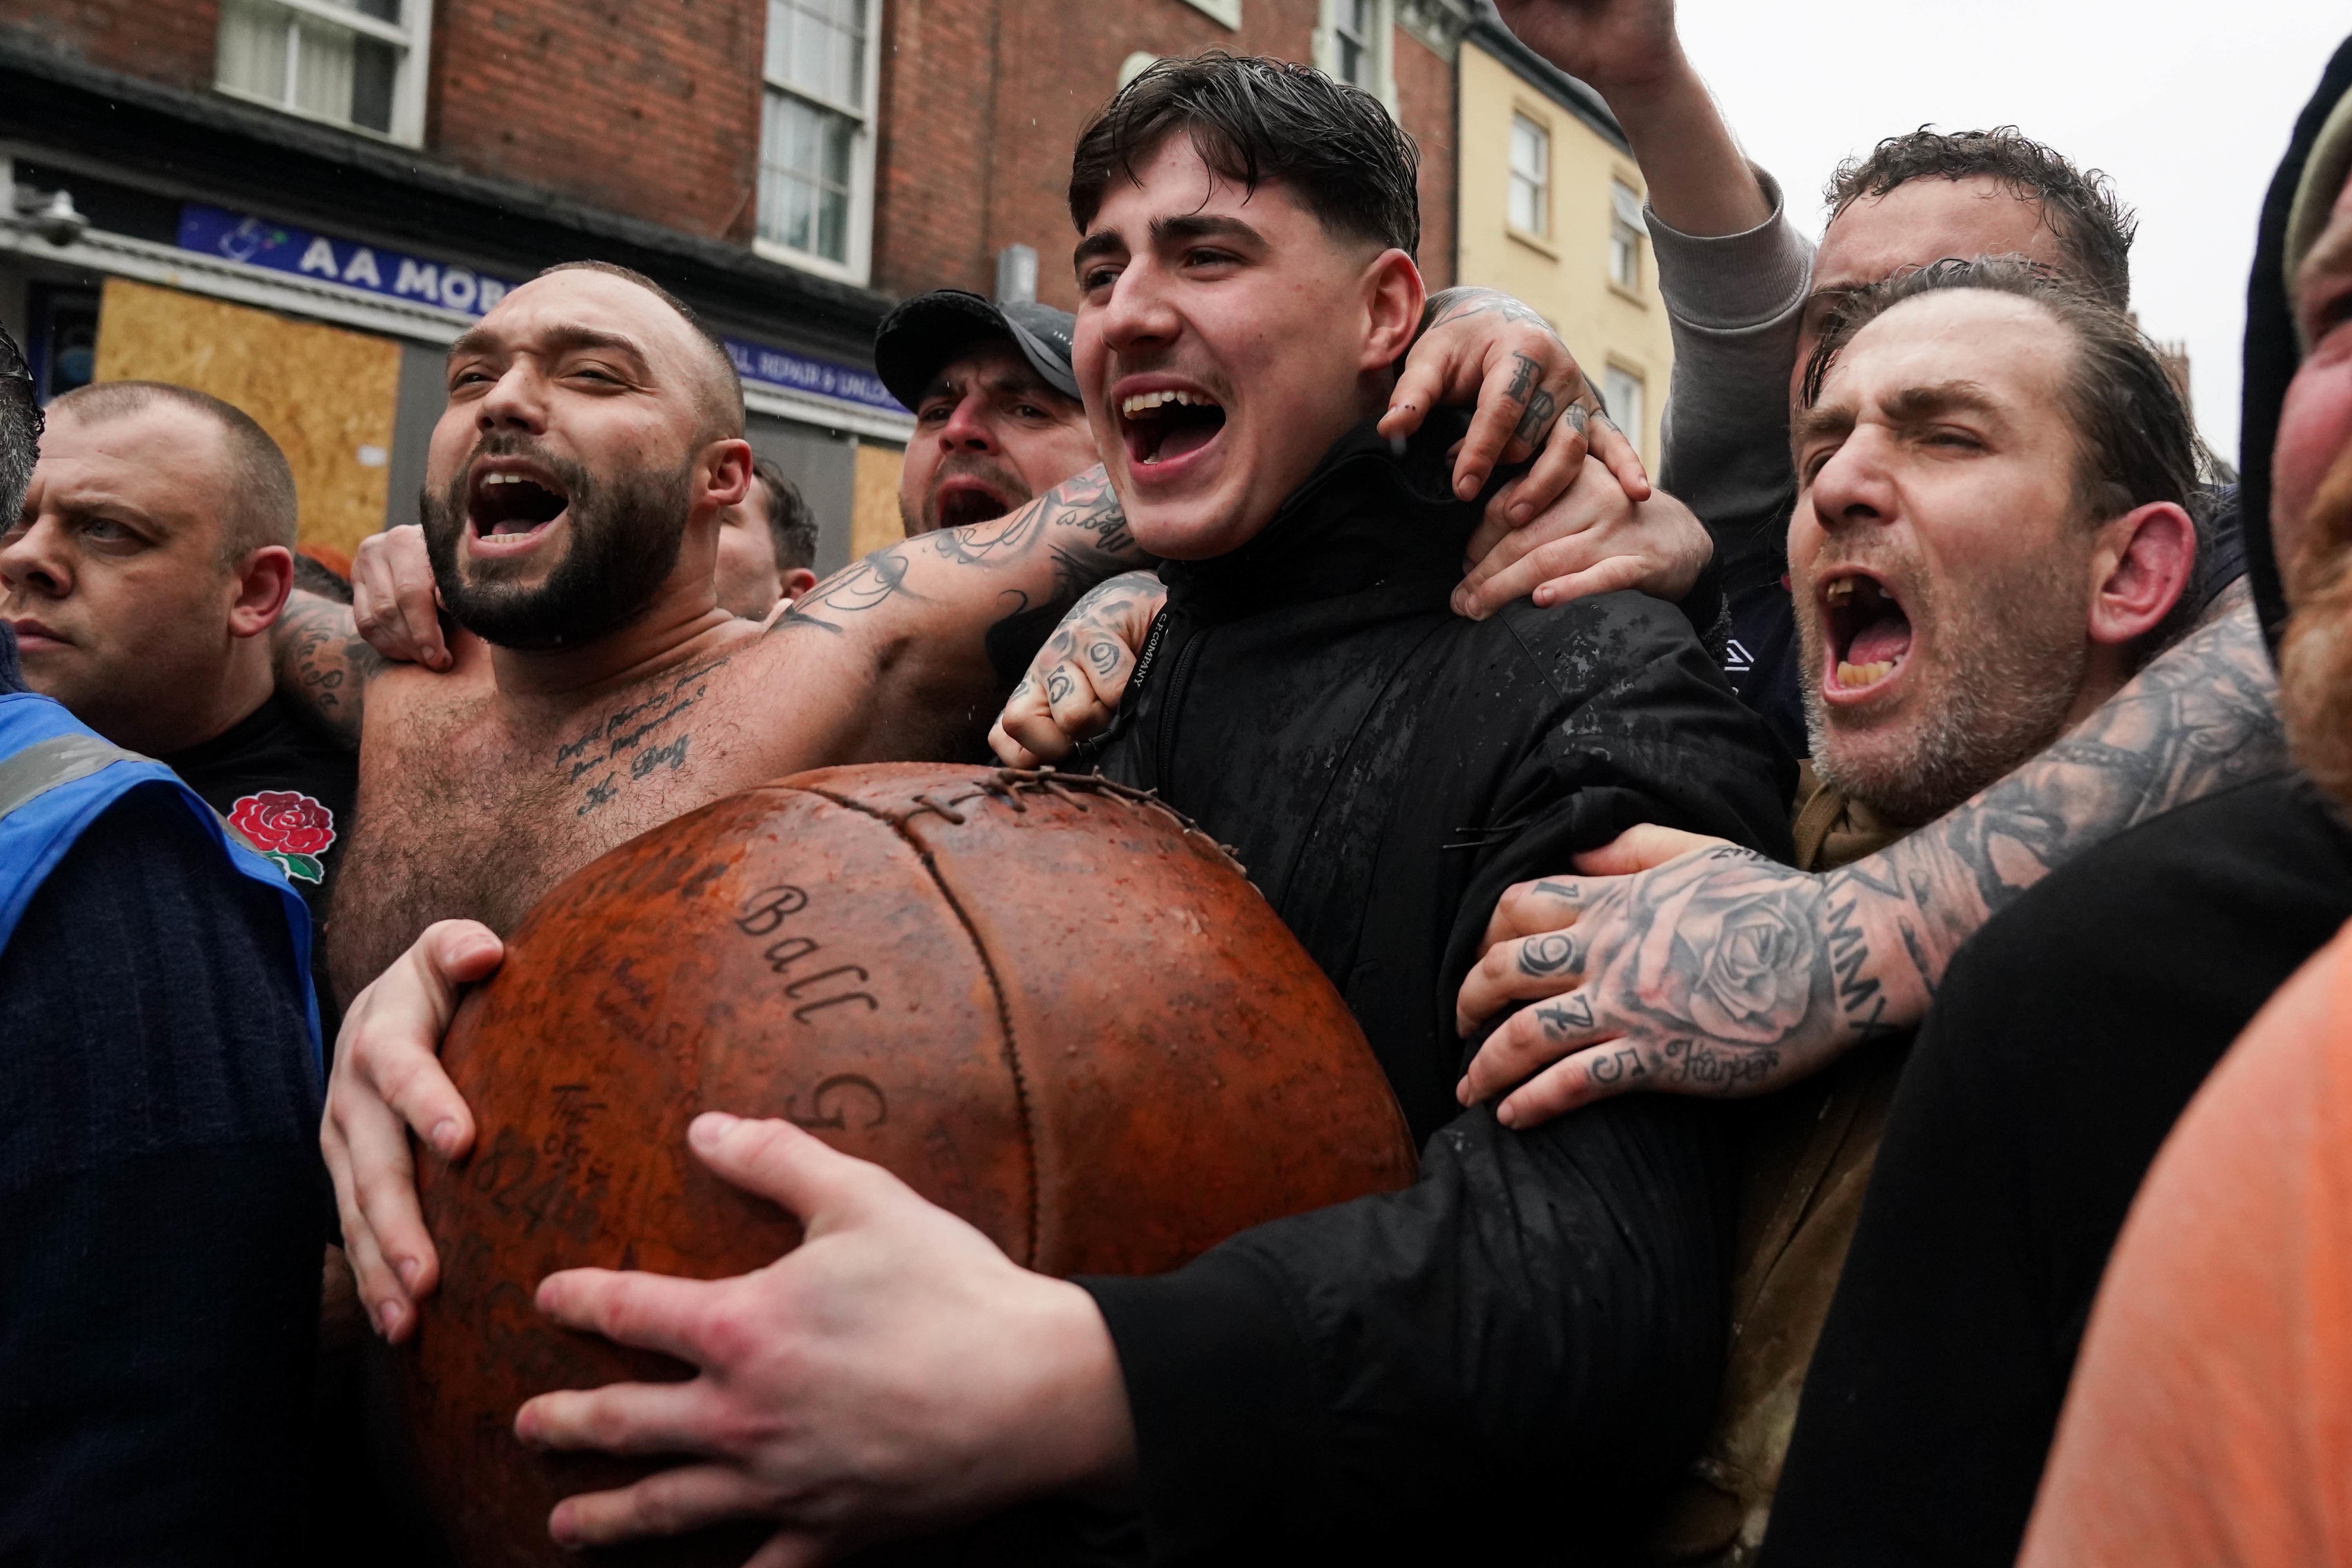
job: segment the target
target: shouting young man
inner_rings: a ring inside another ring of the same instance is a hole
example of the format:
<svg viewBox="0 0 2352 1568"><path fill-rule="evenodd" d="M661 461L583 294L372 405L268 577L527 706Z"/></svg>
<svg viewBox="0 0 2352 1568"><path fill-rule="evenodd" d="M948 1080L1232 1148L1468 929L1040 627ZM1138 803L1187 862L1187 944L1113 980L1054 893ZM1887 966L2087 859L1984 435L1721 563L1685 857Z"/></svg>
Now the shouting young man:
<svg viewBox="0 0 2352 1568"><path fill-rule="evenodd" d="M1305 68L1209 55L1145 72L1084 135L1070 185L1082 294L1075 361L1090 425L1139 541L1170 561L1171 601L1147 676L1096 759L1112 776L1150 785L1231 843L1361 1021L1427 1152L1415 1188L1248 1231L1171 1277L1064 1282L1024 1272L960 1221L786 1123L701 1118L694 1147L717 1171L796 1210L822 1239L751 1278L708 1284L585 1270L551 1278L541 1304L562 1323L666 1345L705 1369L686 1394L640 1384L542 1395L518 1416L528 1442L692 1453L698 1463L558 1509L558 1539L591 1544L750 1514L779 1521L768 1562L806 1562L843 1542L932 1526L1044 1493L1130 1485L1154 1556L1243 1562L1340 1545L1370 1562L1498 1545L1568 1507L1596 1550L1619 1535L1705 1419L1720 1344L1727 1158L1709 1107L1641 1100L1521 1137L1452 1105L1451 993L1503 888L1644 820L1780 846L1788 779L1675 606L1628 592L1468 622L1448 607L1479 507L1452 490L1444 426L1394 447L1373 427L1423 311L1413 150L1375 100Z"/></svg>

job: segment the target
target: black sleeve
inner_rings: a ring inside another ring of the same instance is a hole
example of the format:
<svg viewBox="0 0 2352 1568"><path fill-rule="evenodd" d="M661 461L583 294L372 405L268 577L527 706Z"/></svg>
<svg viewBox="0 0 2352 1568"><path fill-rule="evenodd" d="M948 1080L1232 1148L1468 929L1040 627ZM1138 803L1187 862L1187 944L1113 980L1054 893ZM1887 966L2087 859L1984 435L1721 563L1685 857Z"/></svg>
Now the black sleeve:
<svg viewBox="0 0 2352 1568"><path fill-rule="evenodd" d="M135 790L89 828L37 893L0 958L0 1033L9 1063L0 1080L0 1562L29 1563L243 1564L286 1560L304 1485L300 1436L316 1330L322 1248L316 1222L318 1089L284 916L274 894L230 872L179 801L159 789Z"/></svg>
<svg viewBox="0 0 2352 1568"><path fill-rule="evenodd" d="M1983 928L1956 956L1902 1076L1843 1273L1809 1372L1761 1561L1791 1568L1992 1568L2015 1562L2105 1260L2147 1167L2196 1089L2269 994L2352 915L2352 864L2345 835L2297 780L2248 784L2158 818L2062 867Z"/></svg>
<svg viewBox="0 0 2352 1568"><path fill-rule="evenodd" d="M1518 1134L1481 1109L1460 1115L1429 1139L1414 1186L1251 1229L1168 1277L1087 1280L1118 1345L1138 1435L1143 1506L1155 1560L1244 1561L1248 1544L1279 1537L1377 1556L1499 1550L1536 1529L1562 1547L1604 1555L1693 1449L1715 1405L1722 1353L1732 1193L1721 1106L1678 1097L1630 1095ZM1451 1041L1451 1004L1500 892L1642 821L1665 822L1786 854L1786 795L1770 743L1685 629L1672 629L1596 690L1570 693L1494 797L1495 818L1513 832L1485 850L1457 903L1435 1005ZM1676 611L1629 595L1616 630L1672 626Z"/></svg>

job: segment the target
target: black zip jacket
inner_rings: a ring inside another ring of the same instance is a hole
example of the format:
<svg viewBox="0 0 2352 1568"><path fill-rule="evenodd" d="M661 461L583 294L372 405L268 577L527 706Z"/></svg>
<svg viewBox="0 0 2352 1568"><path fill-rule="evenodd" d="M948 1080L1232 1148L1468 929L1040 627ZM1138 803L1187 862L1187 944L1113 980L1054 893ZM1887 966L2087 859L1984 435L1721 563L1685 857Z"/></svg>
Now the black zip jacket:
<svg viewBox="0 0 2352 1568"><path fill-rule="evenodd" d="M1162 568L1170 591L1114 727L1087 758L1121 781L1153 788L1228 845L1355 1011L1425 1152L1414 1187L1252 1229L1171 1276L1087 1279L1118 1347L1139 1439L1141 1500L1154 1559L1232 1562L1345 1547L1356 1560L1383 1561L1513 1542L1539 1524L1548 1556L1596 1554L1686 1456L1716 1399L1731 1194L1718 1106L1677 1097L1632 1095L1517 1135L1452 1098L1466 1053L1452 1025L1453 1001L1499 894L1646 820L1719 835L1785 858L1792 770L1674 605L1622 592L1541 611L1524 599L1482 624L1453 616L1447 604L1479 506L1450 497L1445 428L1397 455L1366 426L1339 444L1258 537L1228 557Z"/></svg>

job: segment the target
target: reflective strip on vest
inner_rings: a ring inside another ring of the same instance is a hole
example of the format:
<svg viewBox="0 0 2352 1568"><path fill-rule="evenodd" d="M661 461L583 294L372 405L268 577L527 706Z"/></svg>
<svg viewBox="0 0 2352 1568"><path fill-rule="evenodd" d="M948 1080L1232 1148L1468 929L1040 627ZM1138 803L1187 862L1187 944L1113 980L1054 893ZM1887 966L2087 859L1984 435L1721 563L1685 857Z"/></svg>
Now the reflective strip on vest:
<svg viewBox="0 0 2352 1568"><path fill-rule="evenodd" d="M14 755L0 761L0 816L5 816L47 791L89 775L118 761L142 761L142 757L93 736L67 733L33 743Z"/></svg>

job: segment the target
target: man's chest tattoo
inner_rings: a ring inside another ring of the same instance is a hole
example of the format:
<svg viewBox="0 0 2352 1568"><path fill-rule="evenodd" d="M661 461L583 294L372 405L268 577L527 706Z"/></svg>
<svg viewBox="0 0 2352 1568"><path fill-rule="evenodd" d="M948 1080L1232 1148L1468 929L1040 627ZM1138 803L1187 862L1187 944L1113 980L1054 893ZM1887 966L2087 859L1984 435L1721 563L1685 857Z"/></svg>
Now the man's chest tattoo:
<svg viewBox="0 0 2352 1568"><path fill-rule="evenodd" d="M618 795L622 776L639 781L665 769L675 772L685 764L692 732L677 722L707 697L709 676L730 661L722 657L685 672L650 694L614 711L556 749L555 763L564 786L586 784L574 816L585 816L602 808Z"/></svg>

